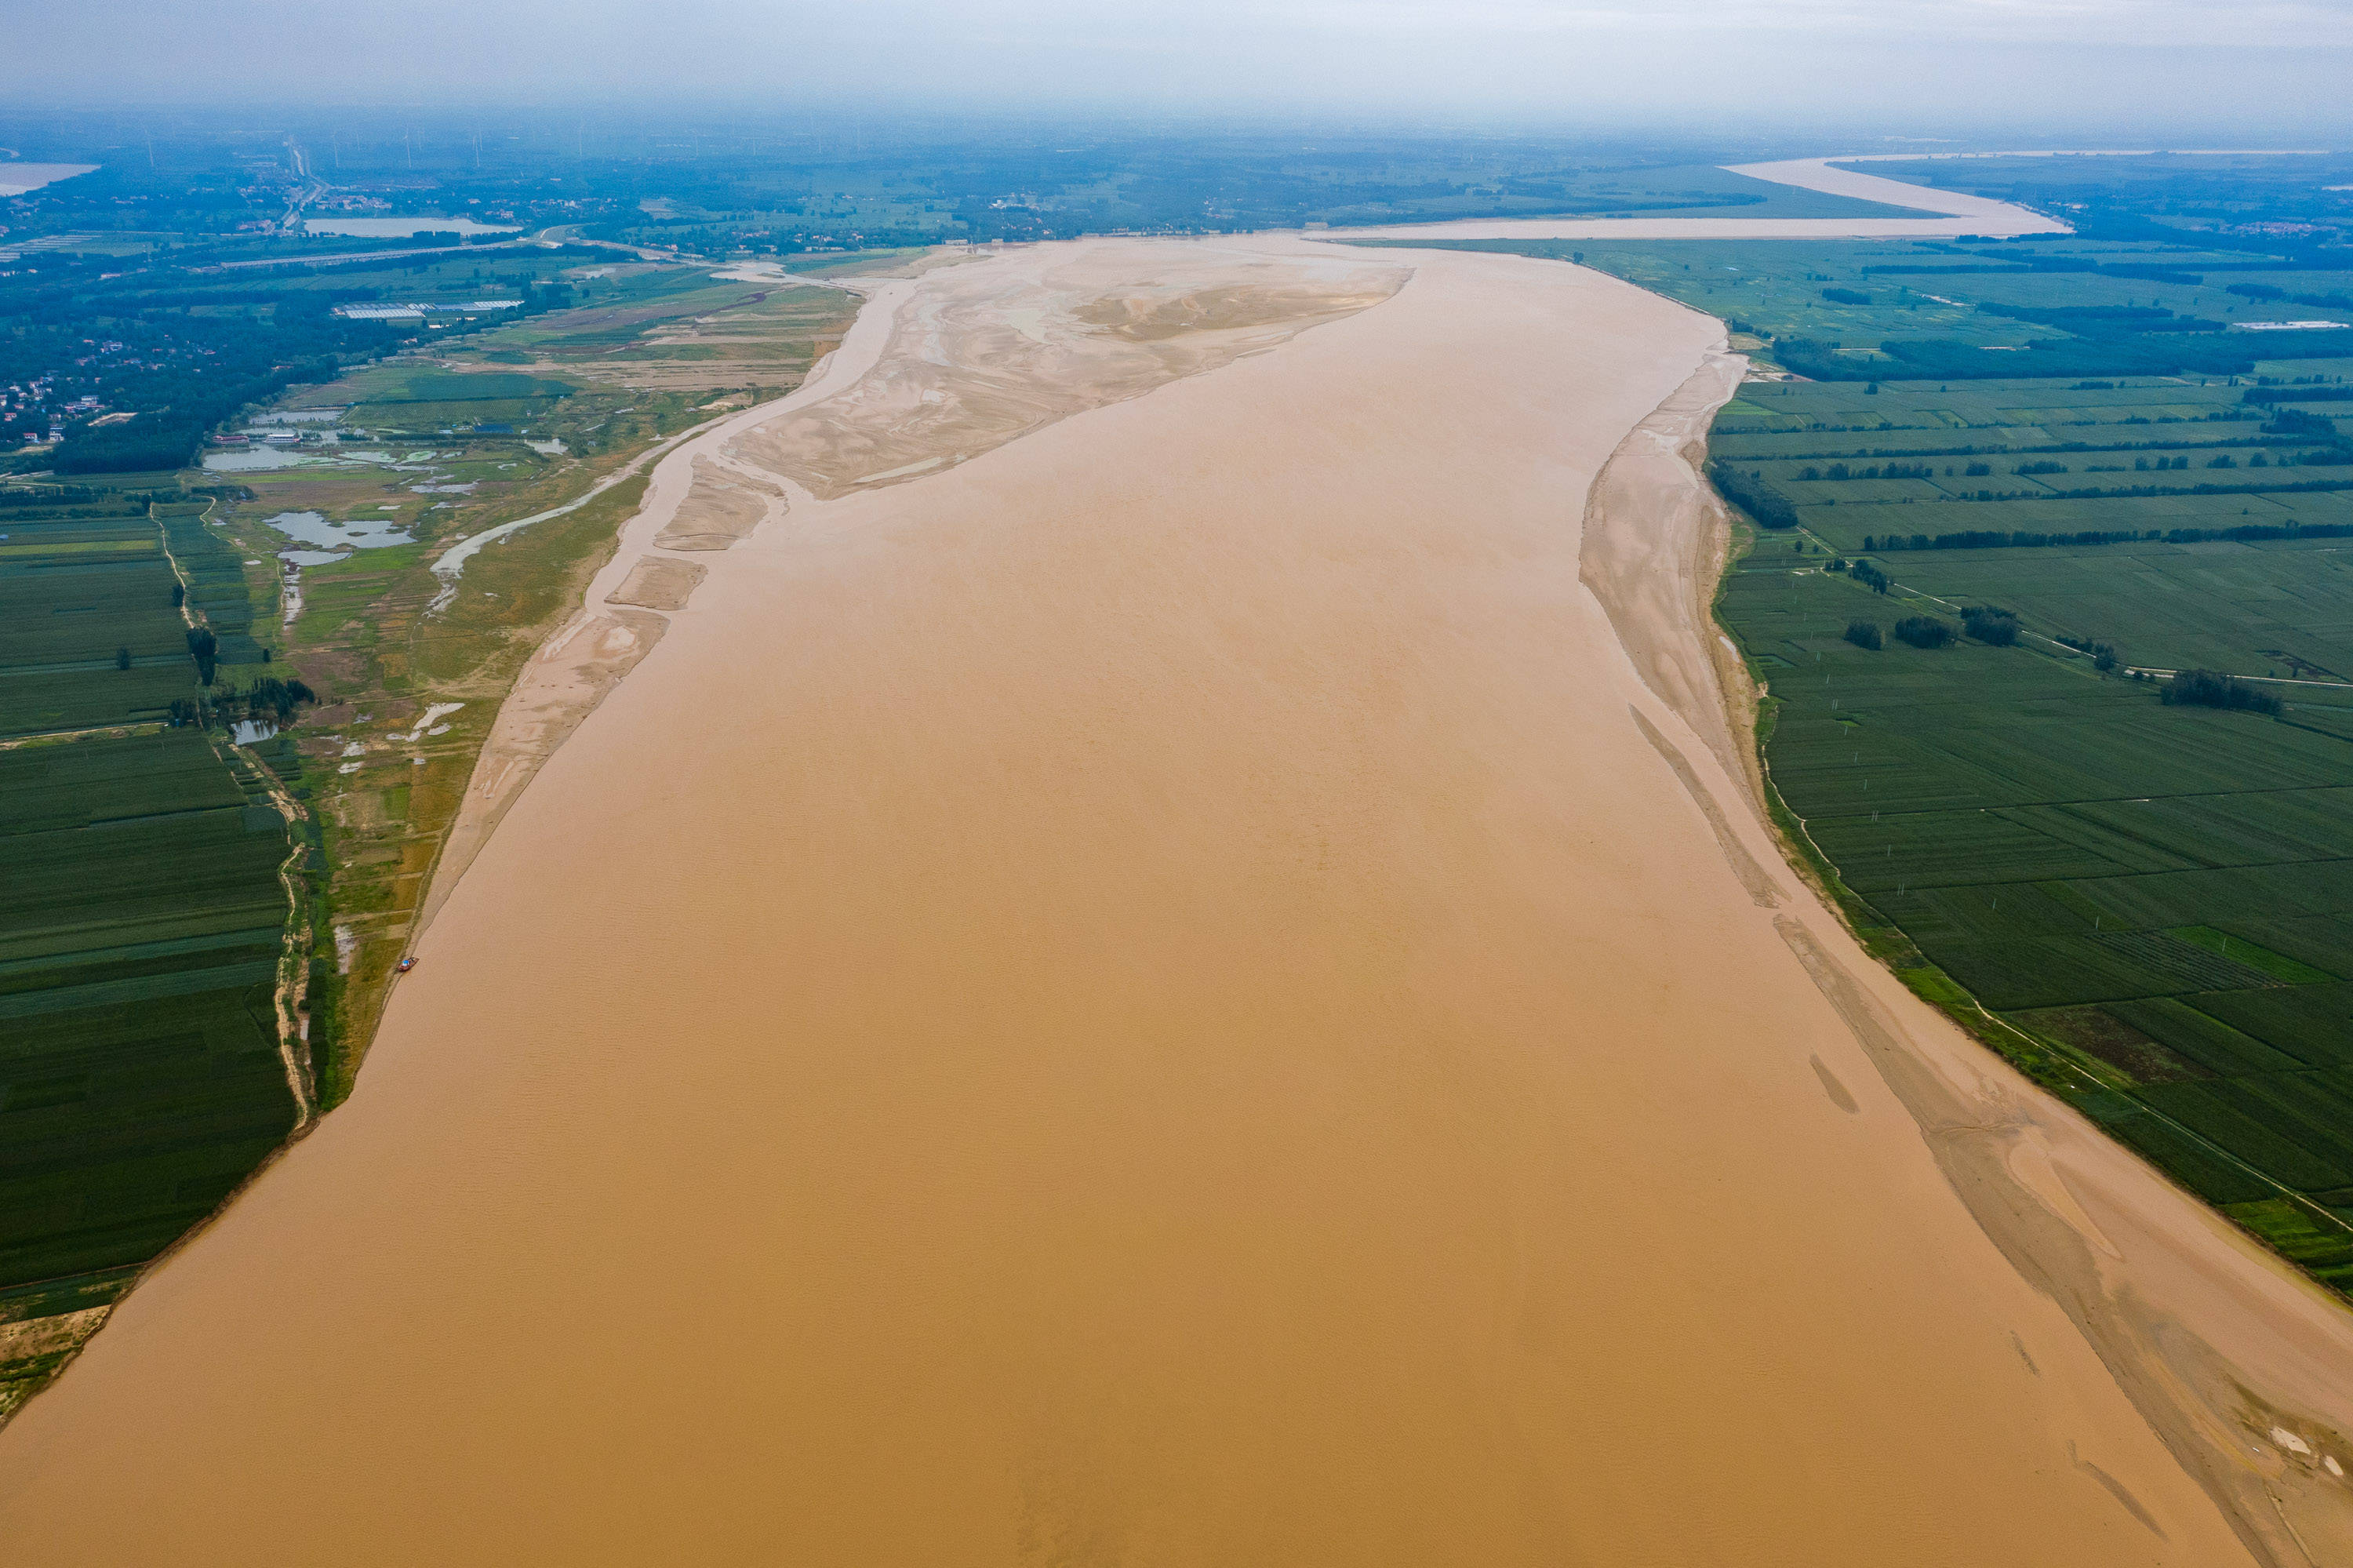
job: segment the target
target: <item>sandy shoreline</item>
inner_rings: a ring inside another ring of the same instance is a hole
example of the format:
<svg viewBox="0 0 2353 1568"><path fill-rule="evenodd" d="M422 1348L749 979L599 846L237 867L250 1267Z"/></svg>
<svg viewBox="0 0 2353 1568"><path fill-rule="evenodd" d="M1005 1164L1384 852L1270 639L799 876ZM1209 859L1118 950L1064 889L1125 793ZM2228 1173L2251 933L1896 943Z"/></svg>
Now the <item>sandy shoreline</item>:
<svg viewBox="0 0 2353 1568"><path fill-rule="evenodd" d="M1869 961L1783 865L1756 815L1705 606L1715 525L1686 452L1736 374L1714 322L1594 273L1514 257L1375 252L1412 278L1381 295L1317 245L1269 239L1041 246L928 277L869 307L820 384L666 456L586 616L658 615L612 602L715 468L775 483L786 508L693 561L708 572L453 881L353 1099L127 1302L85 1357L0 1438L0 1531L23 1563L299 1562L986 1561L1853 1564L2322 1562L2353 1533L2320 1461L2353 1425L2353 1334L2334 1305L1966 1041ZM942 464L826 470L830 453L881 453L920 413ZM1113 346L1059 321L1123 323Z"/></svg>

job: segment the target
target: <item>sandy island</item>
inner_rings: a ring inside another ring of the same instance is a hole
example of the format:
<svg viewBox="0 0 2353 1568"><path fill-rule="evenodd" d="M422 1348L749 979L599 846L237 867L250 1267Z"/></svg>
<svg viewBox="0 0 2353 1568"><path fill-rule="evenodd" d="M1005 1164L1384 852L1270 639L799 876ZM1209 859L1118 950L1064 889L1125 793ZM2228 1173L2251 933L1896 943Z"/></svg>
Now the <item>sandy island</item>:
<svg viewBox="0 0 2353 1568"><path fill-rule="evenodd" d="M1800 238L2000 237L2072 232L2064 223L2011 203L1868 175L1836 165L1864 160L1843 157L1802 159L1726 166L1728 173L1942 217L1791 219L1773 217L1684 218L1663 214L1625 218L1535 217L1516 219L1474 219L1333 230L1334 238Z"/></svg>
<svg viewBox="0 0 2353 1568"><path fill-rule="evenodd" d="M1266 238L1044 245L880 286L825 375L673 450L570 636L620 650L532 783L457 863L353 1098L130 1298L80 1361L0 1437L0 1530L11 1564L702 1563L1631 1565L2284 1564L2348 1560L2353 1325L2337 1305L1971 1044L1869 962L1779 860L1750 802L1737 675L1704 613L1721 532L1687 460L1740 371L1713 321L1590 271L1510 256L1349 249Z"/></svg>

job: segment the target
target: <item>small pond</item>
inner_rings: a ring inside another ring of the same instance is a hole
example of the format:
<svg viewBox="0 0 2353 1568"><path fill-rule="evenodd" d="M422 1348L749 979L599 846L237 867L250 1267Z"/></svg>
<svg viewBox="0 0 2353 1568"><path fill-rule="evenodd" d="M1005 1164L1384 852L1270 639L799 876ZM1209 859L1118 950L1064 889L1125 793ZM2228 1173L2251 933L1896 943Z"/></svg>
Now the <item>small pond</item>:
<svg viewBox="0 0 2353 1568"><path fill-rule="evenodd" d="M342 526L330 523L323 514L312 511L285 512L263 520L267 525L295 541L322 551L345 546L364 549L413 543L413 535L400 526L396 518L355 517ZM315 559L306 559L298 564L322 564ZM282 558L295 558L295 553L287 552Z"/></svg>

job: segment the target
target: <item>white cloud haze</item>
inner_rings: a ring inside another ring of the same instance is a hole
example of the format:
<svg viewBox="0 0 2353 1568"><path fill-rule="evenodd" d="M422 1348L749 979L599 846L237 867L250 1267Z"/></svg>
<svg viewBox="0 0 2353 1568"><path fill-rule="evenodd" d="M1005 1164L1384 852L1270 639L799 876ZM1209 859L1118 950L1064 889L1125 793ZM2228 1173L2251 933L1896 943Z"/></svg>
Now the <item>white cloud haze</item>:
<svg viewBox="0 0 2353 1568"><path fill-rule="evenodd" d="M146 0L0 1L0 26L15 67L0 99L100 106L111 101L586 102L618 111L701 102L729 108L928 105L944 110L1344 116L1360 120L1727 125L1756 115L1791 124L2063 131L2105 126L2242 133L2315 145L2343 139L2353 67L2353 0L2263 0L2234 6L2172 0L343 0L306 10L277 0L216 0L201 6Z"/></svg>

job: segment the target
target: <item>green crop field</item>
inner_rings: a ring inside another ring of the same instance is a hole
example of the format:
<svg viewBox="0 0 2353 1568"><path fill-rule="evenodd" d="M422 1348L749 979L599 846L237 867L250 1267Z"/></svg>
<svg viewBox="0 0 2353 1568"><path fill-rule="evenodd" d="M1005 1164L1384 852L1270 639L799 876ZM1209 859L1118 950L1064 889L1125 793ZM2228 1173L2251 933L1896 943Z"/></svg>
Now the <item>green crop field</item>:
<svg viewBox="0 0 2353 1568"><path fill-rule="evenodd" d="M121 502L101 506L11 506L0 510L0 738L160 718L174 697L184 695L193 677L183 622L172 601L175 579L163 549L163 535L142 503ZM127 653L129 669L116 667Z"/></svg>
<svg viewBox="0 0 2353 1568"><path fill-rule="evenodd" d="M290 845L254 768L202 728L161 723L174 701L195 695L199 678L174 591L185 577L193 612L216 628L223 663L259 658L238 556L203 519L208 503L154 506L111 490L97 503L45 503L38 490L0 493L0 827L9 899L0 910L0 1293L14 1312L104 1305L147 1260L203 1217L285 1138L294 1120L294 1100L280 1054L272 997L289 907L277 872ZM0 1363L0 1414L54 1368L42 1357Z"/></svg>
<svg viewBox="0 0 2353 1568"><path fill-rule="evenodd" d="M2353 508L2347 492L2192 493L2185 487L2245 480L2253 459L2290 476L2345 474L2333 429L2269 432L2240 387L1885 384L1874 397L1852 385L1782 382L1747 387L1719 419L1719 461L1786 503L1793 528L1757 531L1724 585L1719 613L1770 693L1764 759L1788 826L1834 872L1852 916L1878 949L1933 997L1962 988L1995 1017L1989 1036L2116 1133L2333 1285L2353 1287ZM1926 614L1959 630L1961 609L1985 604L2015 613L2017 642L1859 646L1848 627ZM2225 671L2287 698L2278 715L2167 705L2137 667ZM1938 547L1936 541L2080 533L2120 535L2117 543ZM2113 477L2145 493L2070 500L2028 490ZM2278 537L2178 538L2253 524ZM2095 668L2094 644L2116 650L2116 668ZM1986 475L1952 473L1998 452Z"/></svg>

